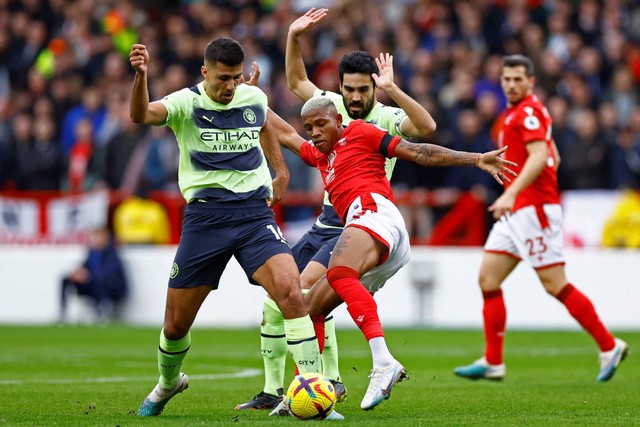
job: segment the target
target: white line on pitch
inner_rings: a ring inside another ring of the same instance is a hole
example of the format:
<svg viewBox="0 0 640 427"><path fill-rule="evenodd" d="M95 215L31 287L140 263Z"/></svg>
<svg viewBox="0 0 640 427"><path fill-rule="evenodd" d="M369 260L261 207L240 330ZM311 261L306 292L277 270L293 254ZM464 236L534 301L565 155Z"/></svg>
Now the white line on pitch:
<svg viewBox="0 0 640 427"><path fill-rule="evenodd" d="M45 379L7 380L0 380L0 385L42 384L64 384L87 383L111 383L133 381L144 381L157 379L157 375L153 377L114 377L92 378L80 379L82 378L52 379ZM246 378L261 375L263 371L258 369L245 369L234 373L210 374L189 375L190 379L199 380L212 380L232 378Z"/></svg>

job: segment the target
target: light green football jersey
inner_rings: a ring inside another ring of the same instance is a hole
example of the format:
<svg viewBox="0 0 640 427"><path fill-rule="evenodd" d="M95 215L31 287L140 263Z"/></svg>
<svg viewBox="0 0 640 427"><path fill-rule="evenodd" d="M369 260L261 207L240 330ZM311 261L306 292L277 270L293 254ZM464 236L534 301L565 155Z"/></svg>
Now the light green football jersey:
<svg viewBox="0 0 640 427"><path fill-rule="evenodd" d="M260 131L266 120L267 104L267 96L260 88L243 84L237 87L232 101L228 104L222 104L215 102L207 95L202 82L192 88L186 88L168 95L161 100L168 110L168 114L165 124L172 129L175 134L180 152L178 183L183 196L187 202L202 198L222 202L254 200L265 200L272 197L272 180L265 156L260 145Z"/></svg>
<svg viewBox="0 0 640 427"><path fill-rule="evenodd" d="M386 130L392 135L408 139L401 131L402 122L407 118L406 112L400 108L396 107L387 106L377 101L374 106L367 116L362 119L365 121L374 124ZM316 225L323 228L330 227L342 227L342 223L333 209L329 200L327 192L325 190L323 211L316 221ZM342 95L334 92L317 89L312 96L324 96L328 97L332 100L343 119L343 125L346 126L353 120L348 114L347 110L344 104ZM385 168L387 177L390 181L397 159L395 158L386 158Z"/></svg>

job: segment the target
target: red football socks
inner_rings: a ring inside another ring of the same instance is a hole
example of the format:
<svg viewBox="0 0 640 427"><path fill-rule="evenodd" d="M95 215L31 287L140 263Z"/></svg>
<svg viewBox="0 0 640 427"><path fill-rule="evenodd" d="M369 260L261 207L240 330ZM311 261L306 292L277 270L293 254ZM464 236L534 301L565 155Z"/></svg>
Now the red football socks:
<svg viewBox="0 0 640 427"><path fill-rule="evenodd" d="M311 316L311 320L312 320L315 332L317 337L320 353L323 353L325 345L325 316L323 314Z"/></svg>
<svg viewBox="0 0 640 427"><path fill-rule="evenodd" d="M594 339L597 343L601 351L608 351L614 348L615 344L614 338L602 323L599 318L591 301L582 293L571 284L567 283L563 289L555 296L559 301L563 303L569 312L578 322Z"/></svg>
<svg viewBox="0 0 640 427"><path fill-rule="evenodd" d="M485 341L485 357L488 363L494 365L498 365L503 363L503 345L506 322L506 309L501 289L494 291L483 292L483 299L484 301L483 310Z"/></svg>
<svg viewBox="0 0 640 427"><path fill-rule="evenodd" d="M380 337L384 336L381 323L377 311L377 305L372 296L359 280L358 272L348 267L340 266L329 269L326 275L328 282L335 291L347 305L347 309L358 327L361 329L367 341L375 337Z"/></svg>

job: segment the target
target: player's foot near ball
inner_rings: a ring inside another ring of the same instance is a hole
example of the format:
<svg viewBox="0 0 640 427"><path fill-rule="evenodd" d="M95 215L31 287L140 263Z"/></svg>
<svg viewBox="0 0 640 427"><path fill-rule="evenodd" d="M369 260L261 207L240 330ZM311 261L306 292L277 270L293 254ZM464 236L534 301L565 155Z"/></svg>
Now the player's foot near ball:
<svg viewBox="0 0 640 427"><path fill-rule="evenodd" d="M361 403L361 408L365 410L370 410L379 404L384 400L389 399L391 391L395 384L407 377L405 368L398 361L394 360L392 364L384 368L374 368L370 375L370 382L364 397Z"/></svg>
<svg viewBox="0 0 640 427"><path fill-rule="evenodd" d="M141 404L136 415L145 417L148 416L156 416L161 414L166 405L172 397L188 388L189 382L187 375L182 372L176 385L170 389L165 389L159 383L144 400Z"/></svg>
<svg viewBox="0 0 640 427"><path fill-rule="evenodd" d="M332 383L334 387L337 402L341 402L347 399L347 389L343 382L331 380Z"/></svg>
<svg viewBox="0 0 640 427"><path fill-rule="evenodd" d="M262 391L253 397L250 401L240 404L235 407L236 410L258 410L273 409L277 407L279 403L283 400L283 389L278 389L278 395L270 394Z"/></svg>
<svg viewBox="0 0 640 427"><path fill-rule="evenodd" d="M269 416L293 416L288 405L287 404L285 398L278 403L278 404L269 414Z"/></svg>

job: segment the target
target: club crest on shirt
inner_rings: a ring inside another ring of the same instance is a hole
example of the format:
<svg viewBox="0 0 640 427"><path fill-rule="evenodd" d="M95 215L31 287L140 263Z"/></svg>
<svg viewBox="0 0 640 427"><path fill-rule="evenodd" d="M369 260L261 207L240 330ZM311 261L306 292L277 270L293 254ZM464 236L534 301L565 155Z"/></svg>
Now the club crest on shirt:
<svg viewBox="0 0 640 427"><path fill-rule="evenodd" d="M245 109L243 112L243 117L246 122L250 124L255 124L257 119L255 113L250 109Z"/></svg>

